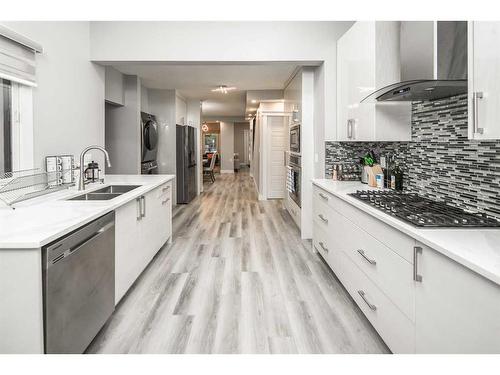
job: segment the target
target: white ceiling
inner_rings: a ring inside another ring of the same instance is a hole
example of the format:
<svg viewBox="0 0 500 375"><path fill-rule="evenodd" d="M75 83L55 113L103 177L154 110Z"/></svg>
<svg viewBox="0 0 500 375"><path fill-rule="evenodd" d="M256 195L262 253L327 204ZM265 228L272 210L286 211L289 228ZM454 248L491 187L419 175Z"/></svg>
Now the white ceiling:
<svg viewBox="0 0 500 375"><path fill-rule="evenodd" d="M173 64L151 63L116 63L112 65L122 73L139 76L144 86L151 89L177 89L181 95L186 98L199 99L203 100L203 115L208 117L225 116L244 116L246 105L246 90L259 90L282 89L296 68L298 64L290 63L234 64ZM230 87L237 87L237 90L224 94L210 91L220 85L226 85Z"/></svg>

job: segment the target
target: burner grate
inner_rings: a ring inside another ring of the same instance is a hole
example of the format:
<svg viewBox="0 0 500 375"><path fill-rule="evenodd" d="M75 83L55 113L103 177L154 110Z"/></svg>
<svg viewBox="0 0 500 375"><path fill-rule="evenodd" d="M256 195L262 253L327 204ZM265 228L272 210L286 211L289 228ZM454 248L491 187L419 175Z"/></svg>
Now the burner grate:
<svg viewBox="0 0 500 375"><path fill-rule="evenodd" d="M390 191L370 191L364 190L348 194L394 217L419 227L468 227L472 228L495 227L500 227L500 221L481 213L471 213L456 207L421 196L415 193L409 193Z"/></svg>

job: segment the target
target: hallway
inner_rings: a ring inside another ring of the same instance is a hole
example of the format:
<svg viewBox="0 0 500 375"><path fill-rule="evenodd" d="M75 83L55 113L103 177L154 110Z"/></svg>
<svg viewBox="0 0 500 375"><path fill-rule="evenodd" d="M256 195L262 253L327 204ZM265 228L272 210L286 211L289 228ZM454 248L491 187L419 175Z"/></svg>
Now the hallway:
<svg viewBox="0 0 500 375"><path fill-rule="evenodd" d="M321 258L310 251L310 241L301 241L299 231L286 211L281 208L281 201L258 201L253 181L247 172L219 175L213 185L208 184L204 193L188 205L174 209L173 227L174 241L161 250L118 306L112 316L88 349L87 353L386 353L388 349Z"/></svg>

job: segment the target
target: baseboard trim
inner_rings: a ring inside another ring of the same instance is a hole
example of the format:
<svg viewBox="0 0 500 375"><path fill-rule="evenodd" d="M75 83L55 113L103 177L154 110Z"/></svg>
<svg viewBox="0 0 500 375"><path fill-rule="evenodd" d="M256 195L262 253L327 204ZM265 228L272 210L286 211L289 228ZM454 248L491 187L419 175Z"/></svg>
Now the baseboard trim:
<svg viewBox="0 0 500 375"><path fill-rule="evenodd" d="M234 174L234 170L221 170L220 173L223 174Z"/></svg>

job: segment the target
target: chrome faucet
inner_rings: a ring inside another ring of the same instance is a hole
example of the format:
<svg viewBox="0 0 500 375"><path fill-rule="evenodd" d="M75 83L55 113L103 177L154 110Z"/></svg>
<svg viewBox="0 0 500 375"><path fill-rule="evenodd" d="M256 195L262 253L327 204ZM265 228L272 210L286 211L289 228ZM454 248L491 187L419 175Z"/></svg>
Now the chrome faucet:
<svg viewBox="0 0 500 375"><path fill-rule="evenodd" d="M85 188L84 174L85 169L84 160L85 154L90 150L99 150L103 152L107 163L108 167L111 167L110 159L108 153L104 148L100 146L95 145L87 147L81 152L80 157L80 167L79 186L79 190L84 190Z"/></svg>

